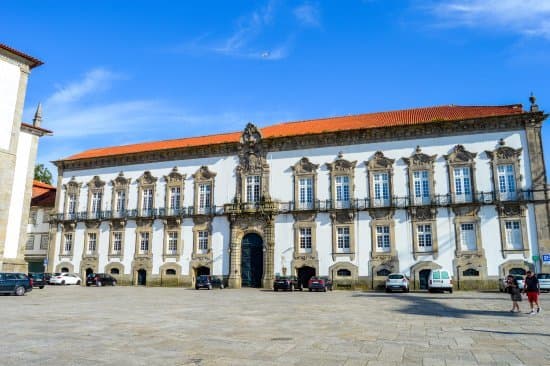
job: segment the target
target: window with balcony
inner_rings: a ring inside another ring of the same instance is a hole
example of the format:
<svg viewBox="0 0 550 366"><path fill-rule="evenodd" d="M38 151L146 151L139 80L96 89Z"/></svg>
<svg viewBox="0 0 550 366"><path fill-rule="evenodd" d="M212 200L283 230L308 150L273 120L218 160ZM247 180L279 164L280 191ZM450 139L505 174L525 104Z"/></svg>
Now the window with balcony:
<svg viewBox="0 0 550 366"><path fill-rule="evenodd" d="M414 195L413 197L415 205L420 205L429 204L431 200L429 173L427 170L419 170L413 172L413 181Z"/></svg>
<svg viewBox="0 0 550 366"><path fill-rule="evenodd" d="M522 148L515 149L506 145L505 141L501 139L498 144L498 148L493 151L486 151L487 156L491 159L491 163L493 174L493 180L494 190L498 199L501 201L517 200L517 190L520 189L520 159L522 152Z"/></svg>
<svg viewBox="0 0 550 366"><path fill-rule="evenodd" d="M511 164L502 164L497 166L498 180L498 188L499 196L500 200L512 200L516 199L516 179L514 170L514 166Z"/></svg>
<svg viewBox="0 0 550 366"><path fill-rule="evenodd" d="M374 206L390 206L389 174L387 173L374 173L373 176Z"/></svg>
<svg viewBox="0 0 550 366"><path fill-rule="evenodd" d="M409 197L410 203L414 206L429 205L432 200L434 181L434 162L436 158L436 155L428 155L422 152L421 146L417 146L413 154L409 157L404 157L403 160L408 166L409 190Z"/></svg>
<svg viewBox="0 0 550 366"><path fill-rule="evenodd" d="M158 178L152 176L150 171L146 171L137 179L138 185L138 212L139 216L144 217L152 217L155 205L155 201L156 183Z"/></svg>
<svg viewBox="0 0 550 366"><path fill-rule="evenodd" d="M124 214L126 210L126 191L124 190L117 190L115 194L115 217L123 217Z"/></svg>
<svg viewBox="0 0 550 366"><path fill-rule="evenodd" d="M151 216L153 207L153 189L151 188L146 188L142 190L142 204L141 206L142 210L142 216Z"/></svg>
<svg viewBox="0 0 550 366"><path fill-rule="evenodd" d="M308 177L306 178L299 178L299 185L298 190L299 194L298 207L300 209L313 209L313 177Z"/></svg>
<svg viewBox="0 0 550 366"><path fill-rule="evenodd" d="M170 201L169 208L173 211L178 211L180 208L181 192L181 188L179 187L171 187L170 190Z"/></svg>
<svg viewBox="0 0 550 366"><path fill-rule="evenodd" d="M216 173L210 171L207 166L201 166L197 172L193 174L194 182L194 194L195 210L200 214L206 214L210 212L214 204L215 200L214 193L215 191L214 186Z"/></svg>
<svg viewBox="0 0 550 366"><path fill-rule="evenodd" d="M312 250L312 231L310 227L306 227L308 228L300 228L300 253L310 253Z"/></svg>
<svg viewBox="0 0 550 366"><path fill-rule="evenodd" d="M308 158L304 157L291 167L294 175L294 197L295 207L300 210L310 210L314 208L314 202L316 198L316 186L317 170L319 165L311 163Z"/></svg>
<svg viewBox="0 0 550 366"><path fill-rule="evenodd" d="M93 218L99 218L101 212L102 204L102 192L98 191L91 193L92 202L91 204L91 208L90 212L91 212Z"/></svg>
<svg viewBox="0 0 550 366"><path fill-rule="evenodd" d="M75 217L77 210L77 195L74 193L69 193L68 196L67 213L70 219L75 218Z"/></svg>
<svg viewBox="0 0 550 366"><path fill-rule="evenodd" d="M472 190L470 172L470 168L468 167L453 168L454 186L454 200L459 203L468 202L472 202Z"/></svg>
<svg viewBox="0 0 550 366"><path fill-rule="evenodd" d="M449 179L449 185L452 197L452 202L459 203L472 202L474 197L475 189L475 160L477 153L470 152L462 145L455 145L449 154L444 156L447 162L447 166Z"/></svg>
<svg viewBox="0 0 550 366"><path fill-rule="evenodd" d="M248 203L255 203L260 201L261 180L259 175L252 175L246 177L246 198Z"/></svg>
<svg viewBox="0 0 550 366"><path fill-rule="evenodd" d="M199 211L200 213L204 213L208 212L211 206L211 184L209 183L201 183L203 184L199 184Z"/></svg>
<svg viewBox="0 0 550 366"><path fill-rule="evenodd" d="M165 188L165 202L166 214L169 216L174 216L179 215L182 207L183 199L183 194L184 182L186 177L187 176L179 173L177 167L174 167L170 173L163 177L166 183Z"/></svg>
<svg viewBox="0 0 550 366"><path fill-rule="evenodd" d="M337 175L335 178L336 208L350 208L350 181L349 176Z"/></svg>
<svg viewBox="0 0 550 366"><path fill-rule="evenodd" d="M377 226L376 227L376 241L377 245L376 248L377 252L387 252L391 251L390 227L391 226L383 226L379 225Z"/></svg>
<svg viewBox="0 0 550 366"><path fill-rule="evenodd" d="M131 179L126 179L121 171L118 176L113 180L111 181L112 187L111 204L112 218L123 218L126 216L127 206L128 192Z"/></svg>

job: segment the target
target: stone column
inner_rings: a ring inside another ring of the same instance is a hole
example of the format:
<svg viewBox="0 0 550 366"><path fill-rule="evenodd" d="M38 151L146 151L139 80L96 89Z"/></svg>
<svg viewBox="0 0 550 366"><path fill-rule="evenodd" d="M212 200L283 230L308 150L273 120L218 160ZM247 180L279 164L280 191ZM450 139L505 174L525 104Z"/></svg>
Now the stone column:
<svg viewBox="0 0 550 366"><path fill-rule="evenodd" d="M546 117L540 112L532 113L532 118L525 123L526 135L529 154L529 161L531 174L532 188L534 191L534 207L539 255L550 253L550 200L548 188L546 180L546 175L542 145L541 130L542 122ZM550 264L541 265L541 272L550 272Z"/></svg>
<svg viewBox="0 0 550 366"><path fill-rule="evenodd" d="M230 217L231 225L230 255L230 270L228 282L228 286L231 288L241 288L241 246L238 240L238 226L236 222L236 217Z"/></svg>
<svg viewBox="0 0 550 366"><path fill-rule="evenodd" d="M263 284L262 288L270 288L273 286L274 274L274 259L275 237L275 228L274 224L275 222L273 217L269 217L266 221L265 232L264 230L266 243L265 244L264 265Z"/></svg>

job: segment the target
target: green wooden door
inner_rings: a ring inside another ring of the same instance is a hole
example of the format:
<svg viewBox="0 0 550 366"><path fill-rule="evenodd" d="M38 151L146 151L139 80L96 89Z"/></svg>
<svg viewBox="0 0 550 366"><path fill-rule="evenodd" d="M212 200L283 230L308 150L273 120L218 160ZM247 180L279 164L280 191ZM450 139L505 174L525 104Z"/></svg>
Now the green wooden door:
<svg viewBox="0 0 550 366"><path fill-rule="evenodd" d="M263 240L258 234L248 234L242 239L241 256L241 266L242 286L247 287L262 287L263 263Z"/></svg>

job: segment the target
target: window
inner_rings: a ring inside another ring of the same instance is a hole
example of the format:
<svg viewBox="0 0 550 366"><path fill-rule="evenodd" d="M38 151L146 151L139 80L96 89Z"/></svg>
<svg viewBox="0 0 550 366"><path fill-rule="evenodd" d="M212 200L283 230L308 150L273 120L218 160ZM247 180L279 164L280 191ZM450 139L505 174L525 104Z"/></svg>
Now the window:
<svg viewBox="0 0 550 366"><path fill-rule="evenodd" d="M34 248L34 235L29 235L27 239L25 249L28 250L33 250Z"/></svg>
<svg viewBox="0 0 550 366"><path fill-rule="evenodd" d="M478 271L475 269L471 268L464 271L463 271L462 275L465 277L475 277L479 276L479 271Z"/></svg>
<svg viewBox="0 0 550 366"><path fill-rule="evenodd" d="M153 189L151 188L144 188L142 194L142 211L144 215L150 215L153 207Z"/></svg>
<svg viewBox="0 0 550 366"><path fill-rule="evenodd" d="M40 238L40 249L42 250L46 250L48 249L49 239L49 234L42 234Z"/></svg>
<svg viewBox="0 0 550 366"><path fill-rule="evenodd" d="M413 174L414 199L414 203L422 205L422 204L426 204L430 203L430 193L429 176L429 172L425 170L420 171L414 171Z"/></svg>
<svg viewBox="0 0 550 366"><path fill-rule="evenodd" d="M166 235L168 235L167 252L168 255L176 255L177 253L178 233L177 231L171 231Z"/></svg>
<svg viewBox="0 0 550 366"><path fill-rule="evenodd" d="M165 273L167 274L165 275L171 276L175 276L176 274L176 270L174 269L167 269Z"/></svg>
<svg viewBox="0 0 550 366"><path fill-rule="evenodd" d="M506 241L507 249L512 250L523 250L523 245L521 233L521 228L520 221L506 221L505 224Z"/></svg>
<svg viewBox="0 0 550 366"><path fill-rule="evenodd" d="M460 168L454 168L454 173L455 202L472 202L472 191L470 173L470 167L462 167Z"/></svg>
<svg viewBox="0 0 550 366"><path fill-rule="evenodd" d="M102 205L102 192L93 192L92 195L92 199L91 212L96 218L99 213L100 213Z"/></svg>
<svg viewBox="0 0 550 366"><path fill-rule="evenodd" d="M391 274L391 271L385 268L383 269L382 269L376 272L376 274L377 276L386 277L390 274Z"/></svg>
<svg viewBox="0 0 550 366"><path fill-rule="evenodd" d="M113 237L112 254L120 254L122 250L122 232L113 232Z"/></svg>
<svg viewBox="0 0 550 366"><path fill-rule="evenodd" d="M342 277L350 277L352 272L346 269L339 269L337 272L337 276Z"/></svg>
<svg viewBox="0 0 550 366"><path fill-rule="evenodd" d="M149 250L149 232L141 232L140 235L140 239L139 254L147 254Z"/></svg>
<svg viewBox="0 0 550 366"><path fill-rule="evenodd" d="M430 224L419 224L421 225L417 225L417 233L418 245L419 251L428 251L426 252L432 251L432 228Z"/></svg>
<svg viewBox="0 0 550 366"><path fill-rule="evenodd" d="M42 223L49 223L50 219L50 217L49 213L48 213L44 211L43 214L42 219Z"/></svg>
<svg viewBox="0 0 550 366"><path fill-rule="evenodd" d="M64 241L63 252L65 254L70 254L72 251L73 239L73 235L72 233L68 233L64 235L65 243Z"/></svg>
<svg viewBox="0 0 550 366"><path fill-rule="evenodd" d="M116 199L115 208L117 215L123 214L126 208L126 192L123 190L120 190L116 191Z"/></svg>
<svg viewBox="0 0 550 366"><path fill-rule="evenodd" d="M388 252L391 250L390 239L390 227L388 226L376 226L376 235L377 251L382 252Z"/></svg>
<svg viewBox="0 0 550 366"><path fill-rule="evenodd" d="M336 208L350 208L350 193L349 180L349 176L336 176L335 179L336 206Z"/></svg>
<svg viewBox="0 0 550 366"><path fill-rule="evenodd" d="M208 241L209 235L208 231L198 231L198 252L202 254L203 254L207 253L208 249Z"/></svg>
<svg viewBox="0 0 550 366"><path fill-rule="evenodd" d="M473 251L477 250L477 242L476 237L475 224L471 223L462 223L460 226L460 237L462 249L464 251Z"/></svg>
<svg viewBox="0 0 550 366"><path fill-rule="evenodd" d="M119 269L117 268L113 268L110 270L110 274L115 275L119 275L120 273Z"/></svg>
<svg viewBox="0 0 550 366"><path fill-rule="evenodd" d="M95 233L88 233L87 253L89 254L93 254L96 252L97 242L97 234Z"/></svg>
<svg viewBox="0 0 550 366"><path fill-rule="evenodd" d="M37 211L33 210L30 212L29 223L34 225L35 224L37 223Z"/></svg>
<svg viewBox="0 0 550 366"><path fill-rule="evenodd" d="M505 164L501 165L498 165L497 169L498 177L498 184L499 196L501 200L512 200L516 198L516 189L514 168L512 164Z"/></svg>
<svg viewBox="0 0 550 366"><path fill-rule="evenodd" d="M299 208L304 209L309 209L313 208L313 178L299 178Z"/></svg>
<svg viewBox="0 0 550 366"><path fill-rule="evenodd" d="M311 228L300 228L300 252L311 252L312 248L312 233Z"/></svg>
<svg viewBox="0 0 550 366"><path fill-rule="evenodd" d="M337 230L337 248L338 252L349 252L350 248L350 231L349 227L338 227Z"/></svg>
<svg viewBox="0 0 550 366"><path fill-rule="evenodd" d="M172 210L179 210L180 206L180 200L181 188L179 187L171 187L170 190L170 207L168 207Z"/></svg>
<svg viewBox="0 0 550 366"><path fill-rule="evenodd" d="M246 179L246 194L247 202L253 203L261 201L260 200L260 176L256 175L254 176L247 176Z"/></svg>
<svg viewBox="0 0 550 366"><path fill-rule="evenodd" d="M373 175L374 197L374 206L389 206L390 201L389 192L389 177L388 173L375 173Z"/></svg>
<svg viewBox="0 0 550 366"><path fill-rule="evenodd" d="M72 193L71 193L69 194L68 195L68 200L67 213L68 213L70 217L74 217L74 216L76 213L76 194Z"/></svg>
<svg viewBox="0 0 550 366"><path fill-rule="evenodd" d="M199 212L203 213L207 211L210 208L211 204L211 184L209 183L201 183L203 184L199 184Z"/></svg>

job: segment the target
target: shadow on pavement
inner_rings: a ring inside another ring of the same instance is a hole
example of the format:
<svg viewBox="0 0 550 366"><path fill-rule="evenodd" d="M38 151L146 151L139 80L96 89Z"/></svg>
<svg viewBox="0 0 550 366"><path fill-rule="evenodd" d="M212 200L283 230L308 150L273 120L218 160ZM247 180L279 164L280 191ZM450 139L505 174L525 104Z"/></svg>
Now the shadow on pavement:
<svg viewBox="0 0 550 366"><path fill-rule="evenodd" d="M430 297L412 296L408 294L399 294L404 296L395 296L395 294L363 293L356 293L351 296L354 297L389 298L393 301L397 300L408 303L403 307L393 311L409 314L431 316L438 316L454 318L465 318L471 316L488 316L511 317L517 317L517 314L511 313L507 309L501 311L468 309L456 308L434 300L441 299L446 299L451 300L460 298L450 296L448 297ZM467 300L473 300L470 298L461 298Z"/></svg>
<svg viewBox="0 0 550 366"><path fill-rule="evenodd" d="M520 332L500 331L493 330L477 329L463 328L464 331L482 332L487 333L492 333L510 335L526 335L543 336L550 337L550 334L546 333L538 333Z"/></svg>

